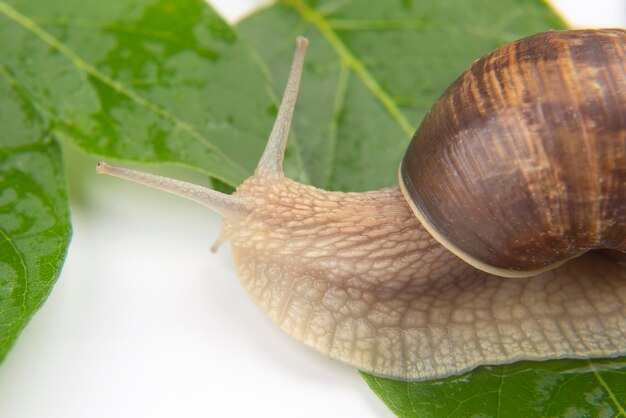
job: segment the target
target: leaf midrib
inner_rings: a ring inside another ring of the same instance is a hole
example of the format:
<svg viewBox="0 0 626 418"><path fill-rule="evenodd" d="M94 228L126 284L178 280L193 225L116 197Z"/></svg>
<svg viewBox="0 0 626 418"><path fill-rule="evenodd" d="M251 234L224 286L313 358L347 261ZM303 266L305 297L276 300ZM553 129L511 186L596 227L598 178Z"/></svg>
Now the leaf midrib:
<svg viewBox="0 0 626 418"><path fill-rule="evenodd" d="M414 134L414 127L408 120L400 110L389 94L384 90L379 82L370 72L362 61L358 59L341 39L328 20L323 16L311 8L301 0L284 0L285 4L291 7L304 19L314 25L335 51L345 65L352 69L357 75L366 87L380 103L407 136L410 137Z"/></svg>
<svg viewBox="0 0 626 418"><path fill-rule="evenodd" d="M604 380L591 360L588 360L589 366L593 372L594 376L607 393L610 399L617 409L619 416L626 417L626 410L617 398L609 386Z"/></svg>

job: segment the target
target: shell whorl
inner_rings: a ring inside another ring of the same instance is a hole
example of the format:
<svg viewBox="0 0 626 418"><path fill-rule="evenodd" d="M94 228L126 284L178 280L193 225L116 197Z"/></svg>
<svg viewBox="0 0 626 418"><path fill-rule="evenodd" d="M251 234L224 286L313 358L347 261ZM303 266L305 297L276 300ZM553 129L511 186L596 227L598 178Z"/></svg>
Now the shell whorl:
<svg viewBox="0 0 626 418"><path fill-rule="evenodd" d="M531 275L559 264L586 251L598 248L626 250L626 30L602 30L550 31L507 44L478 60L452 84L430 111L411 142L401 168L401 183L407 199L418 217L440 242L476 267L501 275Z"/></svg>

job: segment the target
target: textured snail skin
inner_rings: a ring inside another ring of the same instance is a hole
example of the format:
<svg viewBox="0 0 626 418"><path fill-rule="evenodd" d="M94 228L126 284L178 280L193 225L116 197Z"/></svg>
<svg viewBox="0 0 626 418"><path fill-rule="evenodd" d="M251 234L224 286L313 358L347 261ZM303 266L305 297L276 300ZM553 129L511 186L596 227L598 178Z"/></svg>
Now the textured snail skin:
<svg viewBox="0 0 626 418"><path fill-rule="evenodd" d="M482 364L501 364L521 360L603 357L626 354L626 264L601 253L588 253L553 270L530 278L503 278L485 273L468 265L434 240L415 218L396 187L368 193L345 193L329 192L300 184L285 178L278 180L252 176L235 193L253 203L247 215L224 217L222 239L230 241L239 277L251 297L271 320L296 339L330 356L377 375L406 380L438 378L460 373Z"/></svg>
<svg viewBox="0 0 626 418"><path fill-rule="evenodd" d="M532 277L505 279L474 268L443 247L414 216L399 187L364 193L329 192L295 182L283 176L282 161L302 67L306 40L300 38L285 95L265 152L254 175L239 186L232 197L203 187L101 163L96 171L125 178L197 201L224 215L222 234L218 243L230 241L240 279L253 300L278 326L297 339L323 353L377 375L407 380L440 378L463 372L480 365L493 365L522 360L605 357L626 354L626 262L622 253L616 257L608 253L591 251L559 267Z"/></svg>
<svg viewBox="0 0 626 418"><path fill-rule="evenodd" d="M401 183L418 217L443 244L477 267L507 275L518 273L529 275L550 268L591 249L604 248L626 251L626 30L604 30L550 31L507 44L477 61L447 90L433 107L417 131L405 156L401 170Z"/></svg>

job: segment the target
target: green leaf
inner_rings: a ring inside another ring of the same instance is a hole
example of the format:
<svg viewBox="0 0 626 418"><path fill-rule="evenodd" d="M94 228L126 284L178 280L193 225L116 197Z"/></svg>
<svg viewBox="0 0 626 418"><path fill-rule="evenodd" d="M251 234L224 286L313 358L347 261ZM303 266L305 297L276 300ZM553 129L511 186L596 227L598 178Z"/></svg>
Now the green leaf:
<svg viewBox="0 0 626 418"><path fill-rule="evenodd" d="M267 76L262 66L233 30L202 0L110 0L105 2L17 0L0 3L0 61L12 72L49 120L51 132L60 138L74 141L86 151L102 156L133 161L178 163L204 172L231 185L237 185L253 171L273 122L277 103L268 86ZM291 164L298 173L297 158Z"/></svg>
<svg viewBox="0 0 626 418"><path fill-rule="evenodd" d="M59 146L49 135L47 123L15 78L6 68L0 65L0 124L2 131L0 135L0 363L4 358L20 332L47 297L60 272L71 234L68 205Z"/></svg>
<svg viewBox="0 0 626 418"><path fill-rule="evenodd" d="M401 417L456 417L479 416L534 417L607 417L626 416L626 358L610 360L563 360L546 363L524 362L498 367L481 367L471 372L435 382L420 382L409 384L402 382L379 378L363 373L362 375L372 390L378 394L394 413Z"/></svg>
<svg viewBox="0 0 626 418"><path fill-rule="evenodd" d="M471 62L506 42L549 29L565 28L564 24L541 0L420 0L381 0L368 2L327 0L312 1L284 0L247 18L237 26L256 48L275 78L274 90L282 91L292 53L292 39L299 33L309 37L311 42L294 122L294 127L305 168L313 184L321 187L353 191L373 189L396 183L396 168L414 129L435 100ZM626 357L619 360L527 362L504 366L479 368L462 376L436 381L408 383L362 374L374 392L397 414L404 417L421 416L613 416L624 413Z"/></svg>
<svg viewBox="0 0 626 418"><path fill-rule="evenodd" d="M539 0L502 0L444 1L381 0L364 2L355 0L321 0L317 1L285 0L250 16L237 27L255 47L273 75L275 92L282 92L293 50L293 38L301 33L311 40L293 127L305 168L313 185L329 189L358 191L378 188L396 183L397 167L412 134L427 110L448 85L475 59L506 42L551 28L563 28L563 23Z"/></svg>

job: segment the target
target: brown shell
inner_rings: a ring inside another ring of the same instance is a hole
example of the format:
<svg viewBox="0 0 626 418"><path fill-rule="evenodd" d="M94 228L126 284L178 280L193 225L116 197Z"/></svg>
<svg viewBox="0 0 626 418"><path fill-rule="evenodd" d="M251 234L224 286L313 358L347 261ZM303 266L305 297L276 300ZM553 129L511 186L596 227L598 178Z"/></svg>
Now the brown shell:
<svg viewBox="0 0 626 418"><path fill-rule="evenodd" d="M475 62L450 87L434 105L413 137L400 169L401 186L413 210L433 235L463 258L473 260L476 266L493 272L538 271L560 263L590 249L606 248L624 251L626 247L626 31L622 29L600 30L549 31L507 44Z"/></svg>

